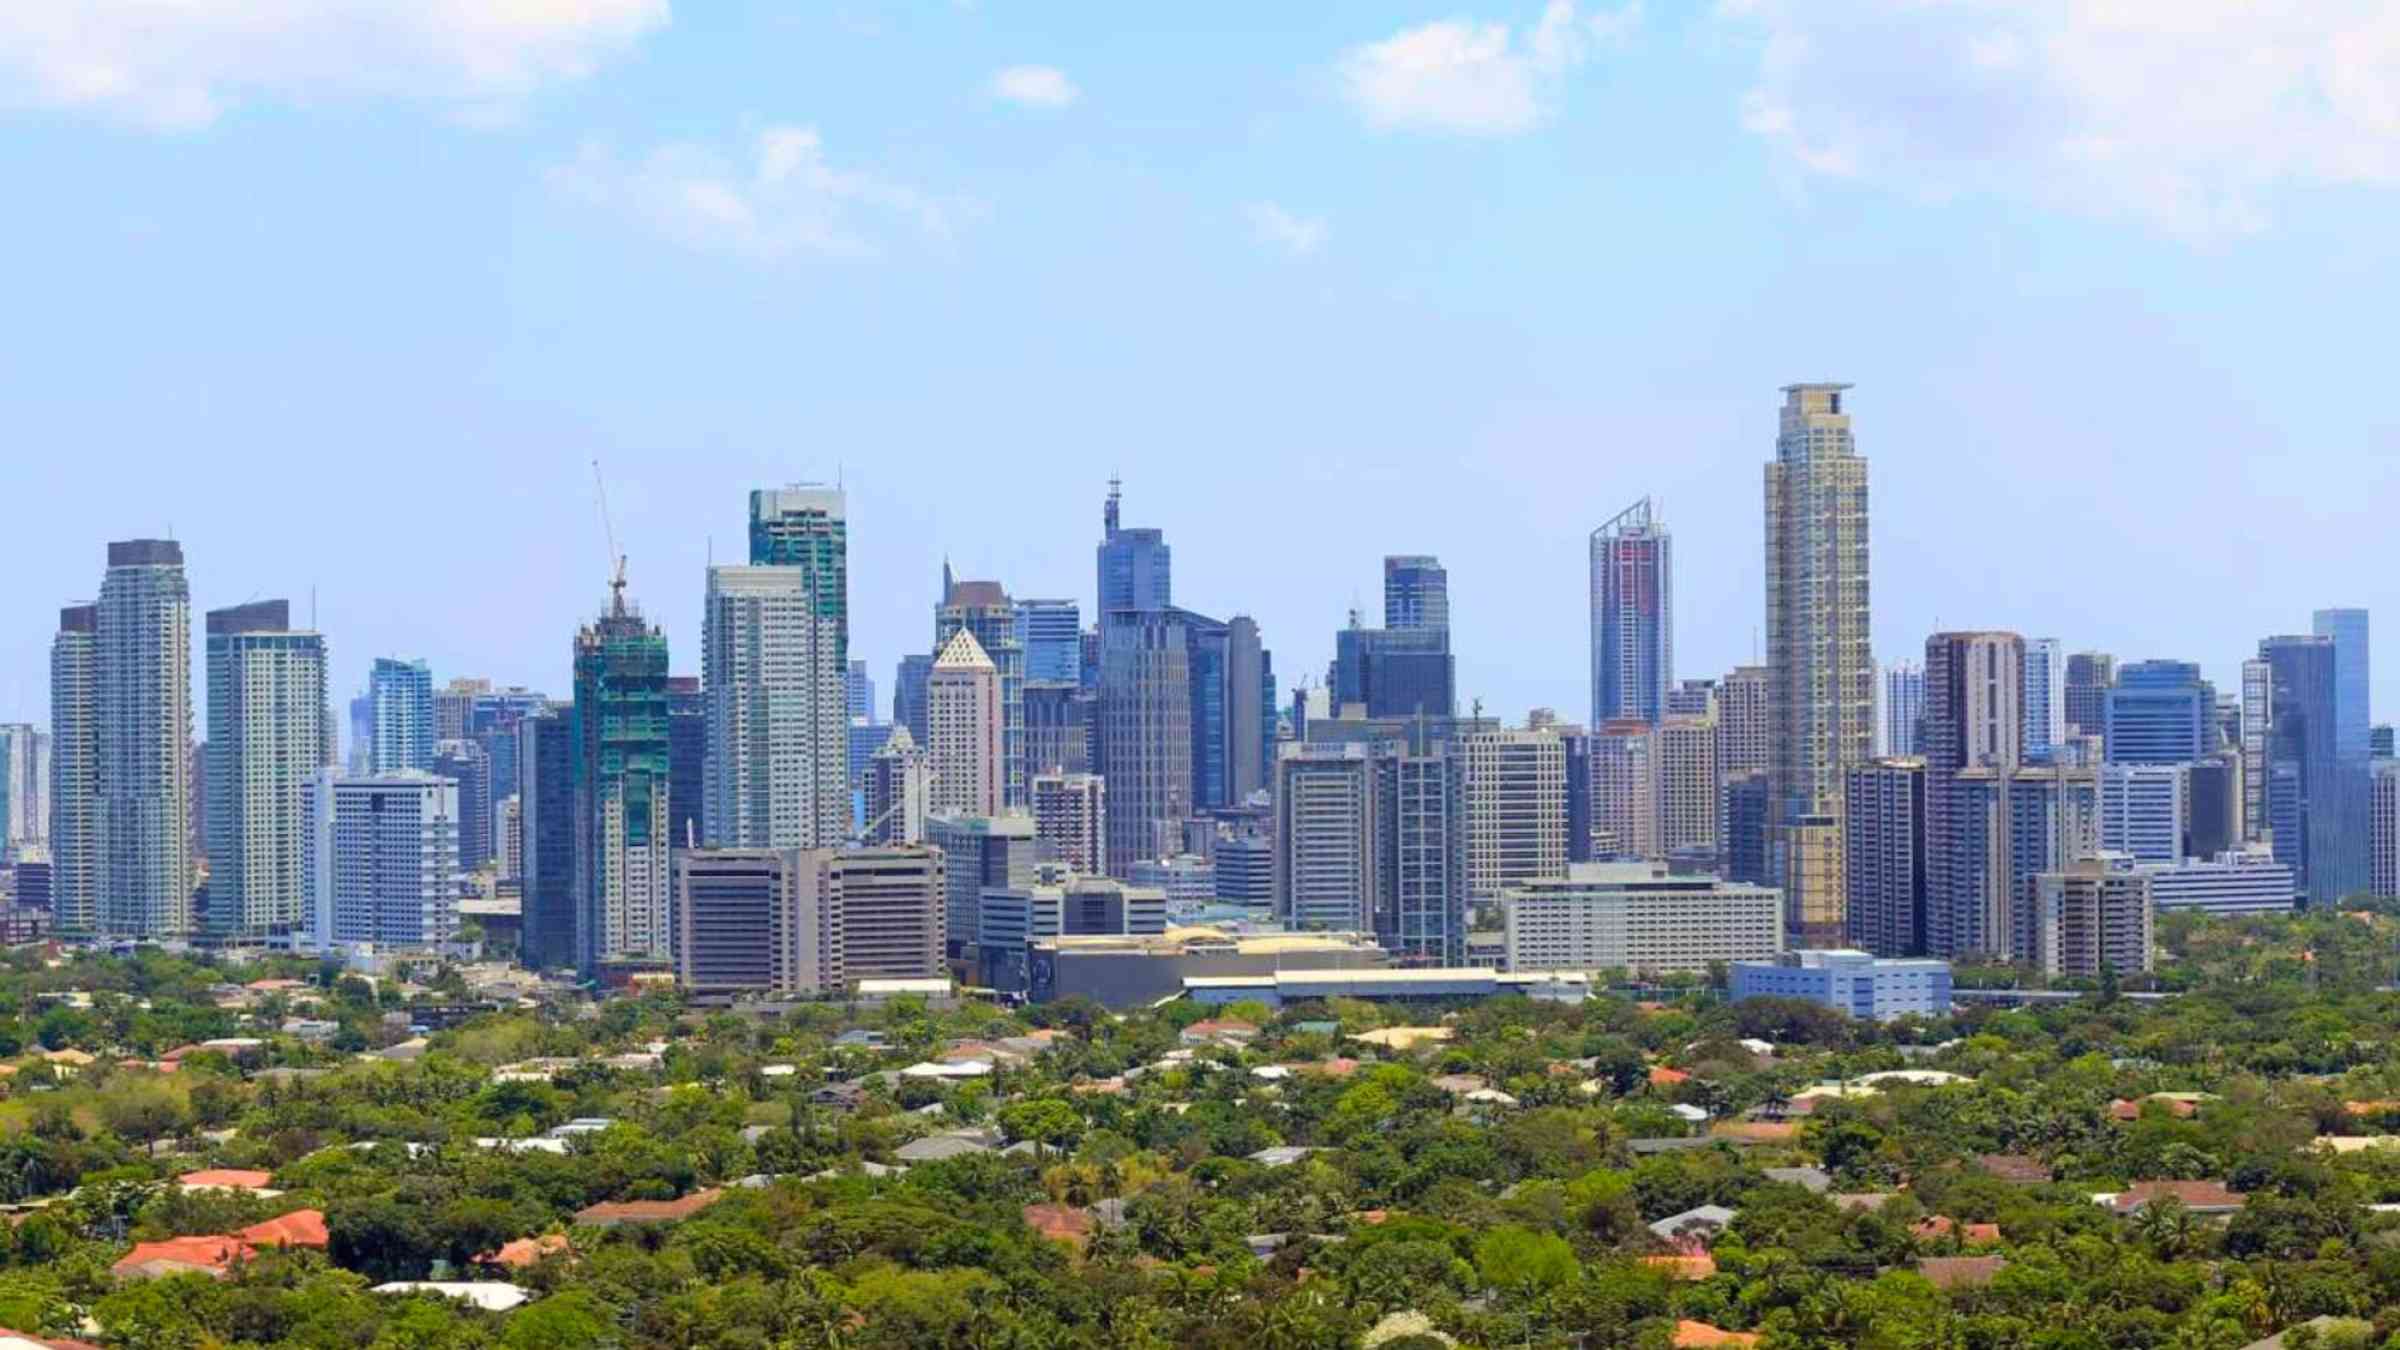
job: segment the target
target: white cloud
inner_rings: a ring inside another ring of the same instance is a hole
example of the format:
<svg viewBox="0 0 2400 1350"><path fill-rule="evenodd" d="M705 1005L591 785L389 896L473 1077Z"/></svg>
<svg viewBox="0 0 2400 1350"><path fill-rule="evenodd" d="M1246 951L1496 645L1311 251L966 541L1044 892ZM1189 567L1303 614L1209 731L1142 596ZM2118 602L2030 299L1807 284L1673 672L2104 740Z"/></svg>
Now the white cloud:
<svg viewBox="0 0 2400 1350"><path fill-rule="evenodd" d="M1295 257L1312 255L1325 243L1330 233L1329 223L1323 216L1298 216L1275 203L1262 201L1249 205L1246 210L1254 238L1258 243Z"/></svg>
<svg viewBox="0 0 2400 1350"><path fill-rule="evenodd" d="M1544 122L1563 76L1588 61L1596 46L1622 41L1639 22L1639 1L1586 19L1578 16L1571 0L1551 0L1536 23L1514 31L1506 24L1454 19L1432 22L1353 49L1341 56L1336 69L1344 94L1370 125L1380 128L1441 131L1469 135L1502 136L1527 132Z"/></svg>
<svg viewBox="0 0 2400 1350"><path fill-rule="evenodd" d="M1081 91L1058 68L1035 65L1018 65L1001 70L991 80L989 90L994 97L1025 106L1044 108L1063 108L1077 101Z"/></svg>
<svg viewBox="0 0 2400 1350"><path fill-rule="evenodd" d="M964 207L866 173L831 166L815 128L783 125L765 128L739 156L691 143L669 143L633 161L620 157L605 141L587 141L574 159L547 171L551 186L575 200L625 215L648 229L689 248L769 263L801 256L848 258L875 256L895 227L937 244L947 240Z"/></svg>
<svg viewBox="0 0 2400 1350"><path fill-rule="evenodd" d="M406 98L448 104L467 115L489 119L546 84L583 77L669 20L669 0L8 0L0 5L0 102L83 110L135 124L165 129L203 126L246 97L296 102L343 98Z"/></svg>
<svg viewBox="0 0 2400 1350"><path fill-rule="evenodd" d="M2189 236L2218 236L2262 229L2278 189L2400 183L2400 7L2387 0L1724 0L1721 15L1762 39L1758 78L1743 102L1743 122L1805 173L1878 182L1935 198L1974 193L2015 196L2096 215L2137 217Z"/></svg>

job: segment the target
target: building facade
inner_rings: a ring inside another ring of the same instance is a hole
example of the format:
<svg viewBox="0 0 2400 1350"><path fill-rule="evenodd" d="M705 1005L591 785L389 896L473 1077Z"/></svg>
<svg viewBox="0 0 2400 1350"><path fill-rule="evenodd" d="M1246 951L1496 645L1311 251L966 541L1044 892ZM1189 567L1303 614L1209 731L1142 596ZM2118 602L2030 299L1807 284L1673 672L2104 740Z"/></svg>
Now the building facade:
<svg viewBox="0 0 2400 1350"><path fill-rule="evenodd" d="M1121 483L1112 477L1104 510L1104 536L1097 548L1097 623L1104 666L1109 632L1120 614L1155 612L1172 604L1171 551L1159 529L1122 527L1121 519Z"/></svg>
<svg viewBox="0 0 2400 1350"><path fill-rule="evenodd" d="M368 944L378 948L433 949L456 939L458 928L458 820L456 784L428 772L407 769L354 778L325 768L315 776L304 795L302 864L307 942L321 952Z"/></svg>
<svg viewBox="0 0 2400 1350"><path fill-rule="evenodd" d="M2068 738L2065 702L2065 652L2058 638L2035 638L2026 640L2023 678L2024 702L2024 739L2019 758L2028 763L2046 763Z"/></svg>
<svg viewBox="0 0 2400 1350"><path fill-rule="evenodd" d="M1927 891L1925 820L1926 768L1923 758L1889 757L1850 770L1843 821L1847 932L1850 945L1884 959L1914 956L1925 952Z"/></svg>
<svg viewBox="0 0 2400 1350"><path fill-rule="evenodd" d="M2115 683L2116 662L2113 656L2106 652L2088 651L2069 655L2066 662L2064 708L2069 734L2079 736L2105 736L2104 703L2107 689Z"/></svg>
<svg viewBox="0 0 2400 1350"><path fill-rule="evenodd" d="M845 931L837 888L828 885L823 855L795 849L702 849L678 851L674 862L676 893L675 960L678 982L695 998L704 1001L750 995L814 997L842 993L847 986L844 958Z"/></svg>
<svg viewBox="0 0 2400 1350"><path fill-rule="evenodd" d="M274 599L208 612L205 623L209 729L205 770L210 780L206 834L210 869L208 927L217 936L244 939L288 935L300 926L304 914L303 811L310 782L334 763L337 736L330 708L325 642L319 634L291 629L288 602Z"/></svg>
<svg viewBox="0 0 2400 1350"><path fill-rule="evenodd" d="M809 848L834 846L849 834L851 809L847 785L849 717L845 668L836 661L838 636L812 589L812 570L803 565L751 565L708 568L703 610L704 800L700 818L706 844L724 848Z"/></svg>
<svg viewBox="0 0 2400 1350"><path fill-rule="evenodd" d="M2187 823L2191 815L2189 764L2106 764L2100 769L2100 849L2146 864L2171 864L2190 856L2186 846Z"/></svg>
<svg viewBox="0 0 2400 1350"><path fill-rule="evenodd" d="M1035 820L1026 814L995 817L932 816L926 822L926 843L943 857L945 864L940 936L949 954L957 955L976 940L982 892L987 889L1028 885L1034 880L1038 848Z"/></svg>
<svg viewBox="0 0 2400 1350"><path fill-rule="evenodd" d="M2104 758L2111 764L2186 764L2197 761L2216 750L2216 695L2213 686L2201 678L2197 664L2167 659L2126 663L2117 669L2115 683L2101 693Z"/></svg>
<svg viewBox="0 0 2400 1350"><path fill-rule="evenodd" d="M625 605L622 574L614 581L609 610L579 631L574 648L575 691L571 729L574 796L576 964L588 979L610 968L665 967L671 956L670 796L671 760L667 712L668 644L663 633Z"/></svg>
<svg viewBox="0 0 2400 1350"><path fill-rule="evenodd" d="M1372 898L1378 886L1375 774L1371 747L1363 744L1295 744L1286 746L1279 758L1275 795L1276 830L1273 848L1275 915L1285 926L1298 930L1360 932L1373 930Z"/></svg>
<svg viewBox="0 0 2400 1350"><path fill-rule="evenodd" d="M1106 782L1098 775L1086 773L1044 773L1035 775L1031 785L1031 811L1038 839L1072 870L1082 875L1104 875L1106 858Z"/></svg>
<svg viewBox="0 0 2400 1350"><path fill-rule="evenodd" d="M1883 701L1880 722L1880 754L1885 757L1914 757L1922 754L1922 727L1925 691L1923 670L1917 663L1904 661L1885 667L1882 676Z"/></svg>
<svg viewBox="0 0 2400 1350"><path fill-rule="evenodd" d="M369 688L372 728L368 765L371 773L382 774L402 770L429 770L436 738L433 678L426 661L379 656L371 666Z"/></svg>
<svg viewBox="0 0 2400 1350"><path fill-rule="evenodd" d="M2194 858L2167 865L2145 865L2140 868L2150 877L2153 909L2158 912L2191 910L2219 916L2292 912L2297 897L2293 872L2264 849L2226 851L2206 860Z"/></svg>
<svg viewBox="0 0 2400 1350"><path fill-rule="evenodd" d="M1860 1020L1886 1021L1905 1016L1944 1018L1951 1012L1952 972L1947 961L1919 958L1885 958L1857 949L1809 949L1784 953L1772 961L1739 961L1731 967L1731 999L1736 1002L1760 996L1803 1000L1840 1011Z"/></svg>
<svg viewBox="0 0 2400 1350"><path fill-rule="evenodd" d="M1624 719L1656 723L1665 715L1667 694L1673 685L1672 538L1646 497L1593 531L1590 537L1590 613L1593 726Z"/></svg>
<svg viewBox="0 0 2400 1350"><path fill-rule="evenodd" d="M520 843L521 960L533 970L547 970L573 966L579 960L578 928L581 890L577 880L578 844L575 725L571 709L546 709L523 718L518 727L518 824Z"/></svg>
<svg viewBox="0 0 2400 1350"><path fill-rule="evenodd" d="M1551 729L1482 730L1459 737L1452 745L1462 768L1466 859L1465 880L1469 898L1493 898L1518 881L1566 875L1565 748L1561 737ZM1602 747L1595 746L1595 796L1606 798L1598 757ZM1596 818L1605 809L1596 804Z"/></svg>
<svg viewBox="0 0 2400 1350"><path fill-rule="evenodd" d="M0 724L0 860L8 860L21 847L46 843L49 833L51 766L50 734L30 724Z"/></svg>
<svg viewBox="0 0 2400 1350"><path fill-rule="evenodd" d="M1135 860L1176 852L1184 822L1194 813L1194 710L1191 636L1178 610L1156 608L1121 611L1104 625L1098 710L1100 770L1107 780L1108 874L1122 878Z"/></svg>
<svg viewBox="0 0 2400 1350"><path fill-rule="evenodd" d="M96 706L81 713L92 722L97 763L99 930L112 935L163 939L188 937L193 929L194 860L190 602L182 548L172 540L137 540L112 543L95 616L92 653Z"/></svg>
<svg viewBox="0 0 2400 1350"><path fill-rule="evenodd" d="M2016 924L2009 869L1995 865L1994 795L1986 791L1987 782L2005 784L2022 761L2024 641L2014 633L1985 631L1941 633L1928 638L1925 657L1926 713L1924 717L1926 845L1930 951L1936 956L2009 958Z"/></svg>
<svg viewBox="0 0 2400 1350"><path fill-rule="evenodd" d="M1567 876L1526 880L1510 887L1501 897L1509 972L1621 970L1642 975L1707 970L1711 963L1771 959L1784 949L1783 899L1775 889L1713 878L1671 875L1662 863L1604 863L1577 864Z"/></svg>
<svg viewBox="0 0 2400 1350"><path fill-rule="evenodd" d="M1658 727L1655 740L1657 748L1656 800L1658 824L1657 855L1714 869L1722 856L1722 776L1717 763L1718 725L1714 709L1700 714L1670 714Z"/></svg>
<svg viewBox="0 0 2400 1350"><path fill-rule="evenodd" d="M1004 727L1000 671L968 628L955 630L936 658L928 683L928 757L931 773L931 813L990 817L1001 812L1005 787Z"/></svg>
<svg viewBox="0 0 2400 1350"><path fill-rule="evenodd" d="M2121 975L2150 973L2154 964L2152 876L2118 855L2104 855L2072 862L2061 871L2043 873L2037 878L2040 968L2050 976L2097 977L2108 971Z"/></svg>
<svg viewBox="0 0 2400 1350"><path fill-rule="evenodd" d="M2293 867L2310 905L2323 906L2368 889L2368 766L2364 755L2345 757L2340 750L2339 648L2332 637L2280 636L2261 640L2260 657L2268 666L2270 717L2266 748L2266 808L2275 857Z"/></svg>
<svg viewBox="0 0 2400 1350"><path fill-rule="evenodd" d="M1424 555L1394 555L1383 558L1384 600L1384 628L1393 630L1436 629L1447 631L1450 625L1446 570L1435 556Z"/></svg>
<svg viewBox="0 0 2400 1350"><path fill-rule="evenodd" d="M1018 642L1024 654L1024 680L1030 683L1079 684L1081 677L1081 618L1077 602L1070 599L1021 599L1016 602L1016 625ZM1029 762L1029 773L1043 766Z"/></svg>
<svg viewBox="0 0 2400 1350"><path fill-rule="evenodd" d="M860 836L864 843L877 846L912 845L924 842L932 803L931 768L926 755L916 744L905 726L894 724L884 744L869 759L863 781L863 814Z"/></svg>

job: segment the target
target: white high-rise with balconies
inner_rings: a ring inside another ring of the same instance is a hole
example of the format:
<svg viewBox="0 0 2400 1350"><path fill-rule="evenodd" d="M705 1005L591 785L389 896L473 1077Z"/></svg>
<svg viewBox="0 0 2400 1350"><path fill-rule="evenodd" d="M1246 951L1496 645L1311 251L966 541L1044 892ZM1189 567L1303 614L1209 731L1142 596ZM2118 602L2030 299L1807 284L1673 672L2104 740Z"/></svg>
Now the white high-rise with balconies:
<svg viewBox="0 0 2400 1350"><path fill-rule="evenodd" d="M305 943L323 952L367 945L413 949L434 948L455 939L458 928L459 786L451 779L411 769L352 778L329 769L321 771L306 788L302 818Z"/></svg>
<svg viewBox="0 0 2400 1350"><path fill-rule="evenodd" d="M209 927L222 937L246 941L291 933L303 923L306 886L303 868L305 796L314 777L335 763L336 731L329 704L326 646L321 634L291 629L288 602L274 599L209 612L205 618L208 707L206 840L210 866Z"/></svg>
<svg viewBox="0 0 2400 1350"><path fill-rule="evenodd" d="M98 923L110 935L164 939L191 935L193 912L190 599L180 543L167 539L112 542L95 618L96 714L94 721L99 818Z"/></svg>
<svg viewBox="0 0 2400 1350"><path fill-rule="evenodd" d="M836 846L849 834L847 672L839 661L838 633L812 591L809 570L801 565L730 565L709 568L703 615L704 752L702 816L709 846L732 848L808 848Z"/></svg>

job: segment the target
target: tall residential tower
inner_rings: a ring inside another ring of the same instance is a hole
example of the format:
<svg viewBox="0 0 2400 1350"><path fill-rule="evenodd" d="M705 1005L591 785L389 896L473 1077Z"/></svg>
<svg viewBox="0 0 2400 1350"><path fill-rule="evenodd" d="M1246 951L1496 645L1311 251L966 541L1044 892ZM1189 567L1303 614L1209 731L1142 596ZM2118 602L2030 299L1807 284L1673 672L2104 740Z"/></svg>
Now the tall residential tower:
<svg viewBox="0 0 2400 1350"><path fill-rule="evenodd" d="M1646 497L1595 530L1590 537L1591 668L1593 699L1592 726L1625 719L1655 724L1665 715L1667 694L1673 683L1672 559L1670 535L1654 514L1651 500Z"/></svg>

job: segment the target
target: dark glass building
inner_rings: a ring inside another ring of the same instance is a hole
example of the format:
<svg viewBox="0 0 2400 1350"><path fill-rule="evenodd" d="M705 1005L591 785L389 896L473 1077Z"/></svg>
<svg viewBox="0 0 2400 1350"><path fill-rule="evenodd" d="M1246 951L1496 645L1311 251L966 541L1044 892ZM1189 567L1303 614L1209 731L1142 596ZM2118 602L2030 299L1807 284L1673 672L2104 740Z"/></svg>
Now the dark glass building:
<svg viewBox="0 0 2400 1350"><path fill-rule="evenodd" d="M2104 757L2109 764L2168 764L2196 762L2216 748L2216 692L2194 663L2170 660L2132 662L2118 668L2114 684L2100 691Z"/></svg>

